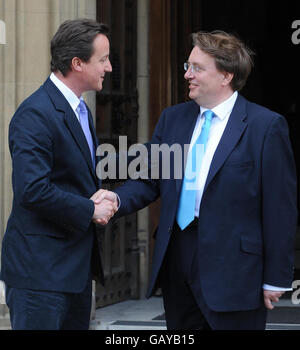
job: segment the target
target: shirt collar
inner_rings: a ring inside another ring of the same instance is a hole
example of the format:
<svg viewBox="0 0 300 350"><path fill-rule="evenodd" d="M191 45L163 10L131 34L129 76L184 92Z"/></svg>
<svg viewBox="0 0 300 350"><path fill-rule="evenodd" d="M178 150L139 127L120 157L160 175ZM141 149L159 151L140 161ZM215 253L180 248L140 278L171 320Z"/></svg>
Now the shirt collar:
<svg viewBox="0 0 300 350"><path fill-rule="evenodd" d="M212 110L217 117L222 120L231 113L235 103L238 96L238 94L236 90L228 99L224 101L220 104L213 108ZM200 106L201 116L202 116L204 112L208 110L208 108L203 108L205 107Z"/></svg>
<svg viewBox="0 0 300 350"><path fill-rule="evenodd" d="M73 111L76 112L77 107L78 108L80 101L80 100L72 90L68 87L52 72L50 76L50 78L51 80L64 96L70 105Z"/></svg>

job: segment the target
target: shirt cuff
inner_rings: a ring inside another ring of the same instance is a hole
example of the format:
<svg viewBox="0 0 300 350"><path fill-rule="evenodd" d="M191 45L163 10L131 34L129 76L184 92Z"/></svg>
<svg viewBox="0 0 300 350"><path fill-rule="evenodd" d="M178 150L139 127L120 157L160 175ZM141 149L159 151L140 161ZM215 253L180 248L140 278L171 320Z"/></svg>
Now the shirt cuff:
<svg viewBox="0 0 300 350"><path fill-rule="evenodd" d="M115 193L117 197L118 203L118 211L121 205L121 201L119 195L116 193Z"/></svg>
<svg viewBox="0 0 300 350"><path fill-rule="evenodd" d="M291 291L294 289L290 288L286 288L278 287L266 284L264 284L263 287L264 290L277 291Z"/></svg>

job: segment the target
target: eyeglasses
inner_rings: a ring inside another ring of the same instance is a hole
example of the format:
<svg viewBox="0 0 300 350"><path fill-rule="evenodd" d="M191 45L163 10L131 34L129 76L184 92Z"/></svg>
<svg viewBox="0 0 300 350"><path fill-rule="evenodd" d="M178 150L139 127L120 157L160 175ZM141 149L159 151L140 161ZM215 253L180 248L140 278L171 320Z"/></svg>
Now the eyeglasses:
<svg viewBox="0 0 300 350"><path fill-rule="evenodd" d="M190 62L185 62L184 65L184 70L186 71L190 70L188 69L191 68L191 72L193 73L195 72L199 73L202 69L198 66L193 64L188 63Z"/></svg>

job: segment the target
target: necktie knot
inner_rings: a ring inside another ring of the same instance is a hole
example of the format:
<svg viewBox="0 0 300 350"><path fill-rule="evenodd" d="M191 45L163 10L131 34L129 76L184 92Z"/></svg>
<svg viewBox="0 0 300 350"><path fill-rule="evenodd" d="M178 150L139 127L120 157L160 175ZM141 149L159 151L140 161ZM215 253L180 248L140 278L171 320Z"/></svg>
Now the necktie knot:
<svg viewBox="0 0 300 350"><path fill-rule="evenodd" d="M77 110L79 114L86 113L87 111L86 105L85 104L83 100L81 99L80 98L80 102L77 108Z"/></svg>
<svg viewBox="0 0 300 350"><path fill-rule="evenodd" d="M203 114L206 122L207 121L210 122L214 116L214 112L210 110L206 110Z"/></svg>
<svg viewBox="0 0 300 350"><path fill-rule="evenodd" d="M77 108L77 110L79 117L79 121L81 125L84 134L90 150L92 161L95 168L95 154L94 145L90 129L89 123L88 112L87 108L83 99L80 99L80 102Z"/></svg>

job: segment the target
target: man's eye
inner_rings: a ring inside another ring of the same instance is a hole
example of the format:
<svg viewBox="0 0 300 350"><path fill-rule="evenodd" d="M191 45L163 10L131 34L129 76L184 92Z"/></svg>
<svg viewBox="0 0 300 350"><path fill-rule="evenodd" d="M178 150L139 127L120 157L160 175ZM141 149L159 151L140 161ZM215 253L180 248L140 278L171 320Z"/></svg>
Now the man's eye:
<svg viewBox="0 0 300 350"><path fill-rule="evenodd" d="M106 58L102 58L100 61L101 63L105 63L108 59L108 57L104 57Z"/></svg>
<svg viewBox="0 0 300 350"><path fill-rule="evenodd" d="M197 66L194 66L195 71L199 72L204 69L202 69L202 68L196 65Z"/></svg>

